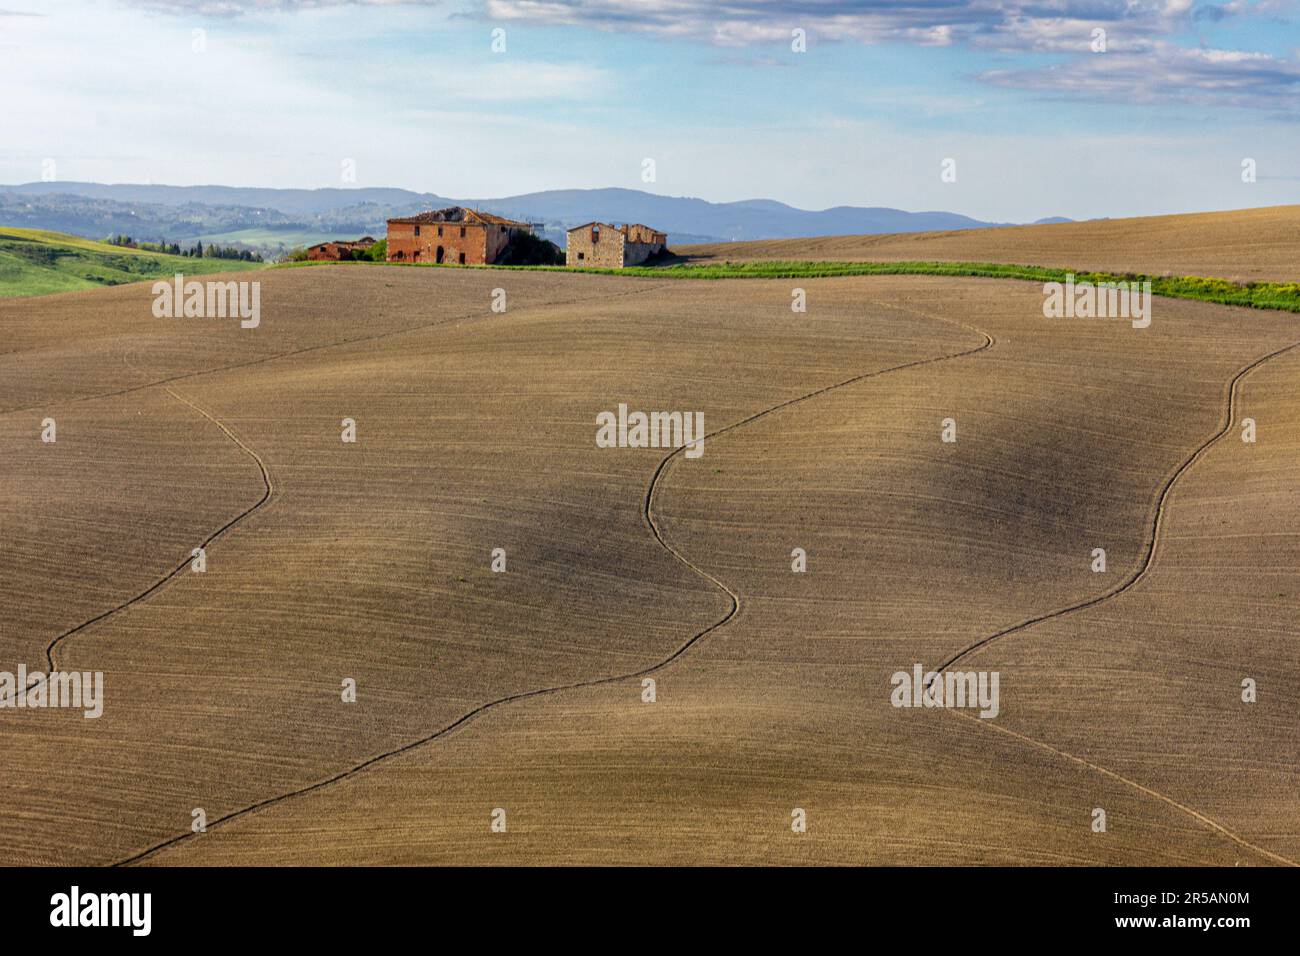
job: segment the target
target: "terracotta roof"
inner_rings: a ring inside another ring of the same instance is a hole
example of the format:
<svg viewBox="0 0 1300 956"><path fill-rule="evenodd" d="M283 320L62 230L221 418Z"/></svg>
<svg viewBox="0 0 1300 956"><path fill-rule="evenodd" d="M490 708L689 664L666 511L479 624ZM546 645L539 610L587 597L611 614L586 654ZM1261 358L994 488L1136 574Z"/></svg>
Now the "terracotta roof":
<svg viewBox="0 0 1300 956"><path fill-rule="evenodd" d="M307 248L316 249L332 245L343 247L353 247L374 245L375 241L372 237L367 236L357 240L332 240L319 243Z"/></svg>
<svg viewBox="0 0 1300 956"><path fill-rule="evenodd" d="M525 228L528 224L464 207L454 206L439 210L423 212L414 216L389 219L388 223L415 224L456 223L466 223L482 225L494 224Z"/></svg>
<svg viewBox="0 0 1300 956"><path fill-rule="evenodd" d="M530 224L487 213L474 210L467 210L471 215L488 224L498 224L512 226L525 227Z"/></svg>

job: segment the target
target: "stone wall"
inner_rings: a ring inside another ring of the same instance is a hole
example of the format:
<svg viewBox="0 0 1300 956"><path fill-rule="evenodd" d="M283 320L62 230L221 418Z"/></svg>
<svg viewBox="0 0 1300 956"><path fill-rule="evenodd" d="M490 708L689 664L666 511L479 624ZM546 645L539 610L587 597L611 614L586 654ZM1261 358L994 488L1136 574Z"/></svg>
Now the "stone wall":
<svg viewBox="0 0 1300 956"><path fill-rule="evenodd" d="M664 244L660 242L640 242L626 241L624 248L623 265L630 266L641 264L652 256L663 250Z"/></svg>
<svg viewBox="0 0 1300 956"><path fill-rule="evenodd" d="M567 231L566 265L575 268L609 268L616 269L640 264L666 248L666 234L640 225L617 227L610 224L597 223Z"/></svg>
<svg viewBox="0 0 1300 956"><path fill-rule="evenodd" d="M620 231L609 226L599 224L567 232L566 266L584 268L622 268L624 261L624 236Z"/></svg>

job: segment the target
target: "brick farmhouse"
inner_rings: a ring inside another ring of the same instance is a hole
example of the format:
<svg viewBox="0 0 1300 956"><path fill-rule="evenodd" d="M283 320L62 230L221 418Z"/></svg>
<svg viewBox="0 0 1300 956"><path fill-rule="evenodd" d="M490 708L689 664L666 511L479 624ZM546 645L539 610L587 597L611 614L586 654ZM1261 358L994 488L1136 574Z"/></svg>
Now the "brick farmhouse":
<svg viewBox="0 0 1300 956"><path fill-rule="evenodd" d="M531 225L463 207L451 207L407 217L387 220L387 260L391 262L414 262L476 264L490 264L497 261L515 235L532 232Z"/></svg>
<svg viewBox="0 0 1300 956"><path fill-rule="evenodd" d="M591 268L620 268L639 264L666 249L667 234L641 224L625 224L621 226L597 222L592 222L567 230L566 265L570 267Z"/></svg>
<svg viewBox="0 0 1300 956"><path fill-rule="evenodd" d="M374 245L376 241L371 237L367 236L355 241L333 241L321 243L310 247L306 250L308 259L315 261L341 261L350 259L352 251L364 250Z"/></svg>

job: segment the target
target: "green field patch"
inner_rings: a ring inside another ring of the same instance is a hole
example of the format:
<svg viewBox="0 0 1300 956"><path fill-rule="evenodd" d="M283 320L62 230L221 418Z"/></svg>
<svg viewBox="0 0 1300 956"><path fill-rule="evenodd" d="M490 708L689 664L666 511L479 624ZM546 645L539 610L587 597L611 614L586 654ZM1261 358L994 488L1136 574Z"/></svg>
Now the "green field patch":
<svg viewBox="0 0 1300 956"><path fill-rule="evenodd" d="M241 271L262 268L262 264L227 259L174 256L114 245L49 231L0 227L0 297L20 297L72 291L171 277L176 274L195 275Z"/></svg>

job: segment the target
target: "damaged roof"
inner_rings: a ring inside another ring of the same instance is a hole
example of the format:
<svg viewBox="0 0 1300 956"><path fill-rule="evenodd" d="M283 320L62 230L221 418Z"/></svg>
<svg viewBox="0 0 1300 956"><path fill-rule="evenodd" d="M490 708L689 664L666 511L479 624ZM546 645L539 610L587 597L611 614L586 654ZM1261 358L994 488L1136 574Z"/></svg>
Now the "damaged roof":
<svg viewBox="0 0 1300 956"><path fill-rule="evenodd" d="M666 235L662 230L658 230L640 223L629 223L621 225L593 221L567 229L565 233L572 233L594 227L620 232L627 236L630 230L637 229L652 233Z"/></svg>
<svg viewBox="0 0 1300 956"><path fill-rule="evenodd" d="M480 225L501 225L526 228L528 224L492 214L454 205L440 210L423 212L413 216L388 219L389 223L413 224L464 223Z"/></svg>

